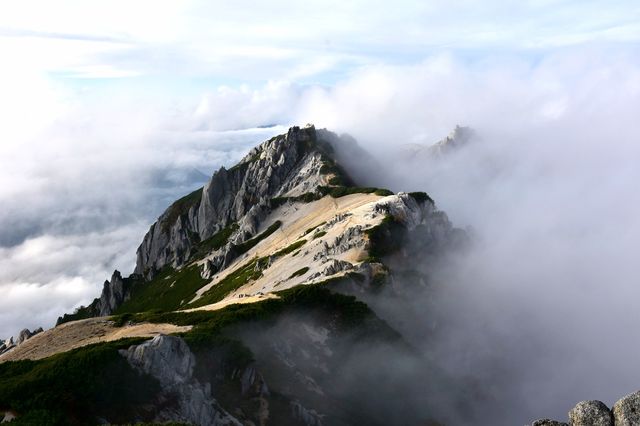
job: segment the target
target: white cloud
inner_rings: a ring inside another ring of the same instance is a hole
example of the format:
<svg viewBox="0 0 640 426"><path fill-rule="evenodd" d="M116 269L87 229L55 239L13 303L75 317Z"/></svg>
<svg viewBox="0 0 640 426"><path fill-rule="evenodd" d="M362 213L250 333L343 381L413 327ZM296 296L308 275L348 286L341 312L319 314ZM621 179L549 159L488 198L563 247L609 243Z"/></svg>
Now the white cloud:
<svg viewBox="0 0 640 426"><path fill-rule="evenodd" d="M605 8L600 2L569 1L516 3L501 0L452 2L436 1L424 2L402 1L390 8L385 2L336 2L316 1L300 3L287 0L259 4L196 1L180 2L93 2L89 4L69 0L60 2L25 1L5 7L0 18L0 36L10 47L0 45L0 51L5 59L29 58L32 65L45 72L61 72L73 77L104 78L144 75L158 75L164 78L178 78L186 75L259 81L287 78L317 78L325 73L334 73L333 80L363 65L382 62L391 63L411 61L445 49L467 51L494 49L513 50L546 49L592 42L615 43L638 43L640 31L640 9L631 1L608 2Z"/></svg>
<svg viewBox="0 0 640 426"><path fill-rule="evenodd" d="M146 229L164 206L196 185L188 173L194 168L209 174L221 164L232 164L252 145L285 128L236 131L266 124L314 124L352 133L371 150L385 152L405 143L437 141L458 123L475 126L486 141L438 169L413 168L394 189L427 190L459 225L473 224L488 245L484 253L473 253L458 272L460 281L477 280L479 304L477 315L504 314L484 317L490 333L525 316L533 320L522 328L536 342L546 336L558 347L556 362L564 362L568 349L577 348L588 358L551 383L570 397L611 399L625 394L630 380L621 377L638 356L636 345L624 347L625 363L611 363L621 345L609 334L606 348L589 348L589 329L632 333L636 319L633 256L640 231L634 183L638 181L638 112L640 108L639 7L631 2L578 2L555 0L522 2L400 2L393 7L381 2L182 2L20 2L4 8L0 18L0 94L0 293L0 338L27 326L50 325L57 316L95 297L115 267L130 273L136 247ZM539 373L538 381L516 383L539 394L550 364L530 364L531 374ZM598 362L607 364L607 371L590 382L579 378ZM571 403L537 399L539 410L566 410ZM578 308L555 323L548 314L579 304ZM512 307L497 311L495 302Z"/></svg>

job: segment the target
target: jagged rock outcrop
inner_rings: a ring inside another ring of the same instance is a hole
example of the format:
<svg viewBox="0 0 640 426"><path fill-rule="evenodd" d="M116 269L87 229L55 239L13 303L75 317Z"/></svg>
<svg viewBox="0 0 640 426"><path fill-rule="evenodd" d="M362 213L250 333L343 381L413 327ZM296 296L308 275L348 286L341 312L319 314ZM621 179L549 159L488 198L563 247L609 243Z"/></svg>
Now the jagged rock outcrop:
<svg viewBox="0 0 640 426"><path fill-rule="evenodd" d="M104 282L102 293L96 306L96 309L98 316L104 316L112 314L122 303L128 299L130 295L125 286L125 283L119 271L115 270L110 280Z"/></svg>
<svg viewBox="0 0 640 426"><path fill-rule="evenodd" d="M547 426L558 425L581 426L635 426L640 425L640 390L622 398L616 402L611 411L603 402L595 400L579 402L568 414L569 420L569 424L546 419L533 422L531 426Z"/></svg>
<svg viewBox="0 0 640 426"><path fill-rule="evenodd" d="M233 222L239 227L230 240L241 241L254 234L260 223L269 210L271 199L278 197L294 197L313 192L320 186L326 184L324 160L328 154L320 149L316 141L330 138L334 140L336 136L325 130L316 130L312 125L303 128L293 127L286 134L275 137L253 149L235 166L229 169L220 168L203 188L174 203L149 230L137 252L136 273L148 275L166 265L180 266L190 257L196 244L211 237Z"/></svg>
<svg viewBox="0 0 640 426"><path fill-rule="evenodd" d="M15 347L15 343L14 342L13 337L11 337L5 340L1 341L0 342L0 355Z"/></svg>
<svg viewBox="0 0 640 426"><path fill-rule="evenodd" d="M16 347L17 346L23 343L35 335L43 331L42 327L32 330L31 332L30 330L25 328L26 329L21 330L17 337L16 343Z"/></svg>
<svg viewBox="0 0 640 426"><path fill-rule="evenodd" d="M77 308L73 314L65 314L57 319L56 326L66 322L94 317L111 315L121 305L130 298L132 283L141 279L135 273L124 279L119 271L115 270L110 280L104 282L102 291L100 297L93 300L91 304Z"/></svg>
<svg viewBox="0 0 640 426"><path fill-rule="evenodd" d="M0 355L20 345L37 334L42 333L44 328L40 327L31 331L26 328L20 331L16 338L10 337L10 338L0 342Z"/></svg>
<svg viewBox="0 0 640 426"><path fill-rule="evenodd" d="M156 422L186 422L201 425L242 425L239 421L224 410L211 395L211 387L200 383L193 376L196 358L182 338L163 335L159 335L151 340L120 352L133 367L146 374L150 375L158 380L168 400L175 399L174 403L160 409L156 415Z"/></svg>
<svg viewBox="0 0 640 426"><path fill-rule="evenodd" d="M293 417L308 426L322 426L322 416L314 410L305 408L301 403L297 401L291 402L291 406Z"/></svg>
<svg viewBox="0 0 640 426"><path fill-rule="evenodd" d="M469 127L457 125L444 139L430 145L420 144L408 144L403 146L399 155L402 159L415 161L436 160L458 150L469 143L474 138L475 134L473 129Z"/></svg>
<svg viewBox="0 0 640 426"><path fill-rule="evenodd" d="M473 130L469 127L456 125L456 126L446 138L429 147L429 154L434 156L443 155L452 150L458 149L468 143L474 134Z"/></svg>

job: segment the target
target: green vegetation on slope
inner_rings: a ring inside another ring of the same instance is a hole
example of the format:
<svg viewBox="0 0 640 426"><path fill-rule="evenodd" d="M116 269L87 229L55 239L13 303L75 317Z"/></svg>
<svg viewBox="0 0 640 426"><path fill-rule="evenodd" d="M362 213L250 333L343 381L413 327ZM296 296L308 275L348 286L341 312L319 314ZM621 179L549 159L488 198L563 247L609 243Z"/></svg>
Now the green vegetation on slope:
<svg viewBox="0 0 640 426"><path fill-rule="evenodd" d="M117 314L129 312L140 312L152 310L159 310L166 311L179 309L189 302L195 295L196 291L206 284L207 280L201 277L198 265L192 265L178 270L167 267L163 268L153 280L147 282L139 281L134 284L131 291L131 297L118 308L115 312Z"/></svg>
<svg viewBox="0 0 640 426"><path fill-rule="evenodd" d="M280 250L273 254L273 257L281 257L286 255L298 249L304 245L307 241L308 240L302 239L291 244L283 249Z"/></svg>
<svg viewBox="0 0 640 426"><path fill-rule="evenodd" d="M229 294L244 285L250 282L258 279L263 275L262 272L267 266L269 262L269 258L274 259L284 256L291 253L299 248L307 242L303 239L295 242L267 257L255 258L228 275L201 296L202 297L189 305L189 308L203 306L221 301Z"/></svg>
<svg viewBox="0 0 640 426"><path fill-rule="evenodd" d="M123 303L114 313L119 314L150 311L170 311L185 308L189 302L195 297L197 291L209 281L201 277L199 265L193 264L176 271L168 266L164 268L150 281L141 281L134 282L129 300ZM262 274L262 269L266 266L267 258L259 258L251 261L226 277L204 294L200 299L189 305L189 307L196 307L218 302L231 292L252 280L259 278ZM281 222L277 221L257 236L238 245L234 246L235 254L239 256L273 233L281 226ZM233 232L237 229L237 225L233 224L201 243L213 248L222 246ZM283 256L295 250L304 244L307 240L300 240L274 254L275 257Z"/></svg>
<svg viewBox="0 0 640 426"><path fill-rule="evenodd" d="M174 202L169 208L166 213L166 217L160 222L161 229L164 233L168 232L170 228L180 216L186 215L191 208L198 205L201 201L203 188L202 187L198 189Z"/></svg>
<svg viewBox="0 0 640 426"><path fill-rule="evenodd" d="M159 313L148 312L128 315L126 320L134 322L169 323L179 325L194 325L193 329L182 335L191 347L208 341L225 327L244 321L269 320L288 309L298 309L304 311L318 309L333 313L336 327L343 329L352 329L361 325L368 319L374 320L376 328L385 331L391 336L398 336L385 323L377 318L365 303L357 301L355 297L331 292L327 285L353 278L349 276L332 278L317 284L301 285L278 292L279 299L270 299L248 304L234 304L216 311L169 312ZM365 327L357 331L367 332Z"/></svg>
<svg viewBox="0 0 640 426"><path fill-rule="evenodd" d="M415 199L416 201L417 202L421 204L424 203L428 201L429 203L434 204L434 202L432 198L425 192L410 192L408 195Z"/></svg>
<svg viewBox="0 0 640 426"><path fill-rule="evenodd" d="M215 234L211 237L198 243L194 248L194 252L191 257L193 259L201 259L213 251L218 250L226 245L232 234L239 228L236 223L232 223Z"/></svg>
<svg viewBox="0 0 640 426"><path fill-rule="evenodd" d="M326 222L327 221L323 221L323 222L315 226L309 228L302 234L305 235L306 235L313 231L317 228L325 224Z"/></svg>
<svg viewBox="0 0 640 426"><path fill-rule="evenodd" d="M291 279L295 277L303 275L308 272L309 268L310 267L304 267L300 269L291 274L292 275L288 278Z"/></svg>
<svg viewBox="0 0 640 426"><path fill-rule="evenodd" d="M379 262L382 257L392 254L402 247L406 238L406 227L392 216L388 214L380 224L366 231L365 232L369 239L369 261L374 261Z"/></svg>
<svg viewBox="0 0 640 426"><path fill-rule="evenodd" d="M316 239L321 237L327 234L327 231L318 231L313 234L312 239Z"/></svg>
<svg viewBox="0 0 640 426"><path fill-rule="evenodd" d="M25 360L0 363L0 407L9 407L18 413L18 417L11 425L75 425L98 424L98 417L107 418L112 421L122 423L138 418L142 419L143 413L137 412L135 408L150 403L155 395L160 389L159 385L153 378L138 374L117 351L141 342L146 339L126 339L115 342L101 343L80 348L37 361Z"/></svg>
<svg viewBox="0 0 640 426"><path fill-rule="evenodd" d="M274 209L283 205L289 202L294 202L309 203L320 199L323 195L319 193L313 192L308 192L299 196L289 197L277 197L271 198L270 203L271 208Z"/></svg>
<svg viewBox="0 0 640 426"><path fill-rule="evenodd" d="M71 314L64 313L63 316L59 317L56 323L56 326L67 322L75 321L90 318L95 316L94 308L92 310L92 305L88 306L80 306Z"/></svg>
<svg viewBox="0 0 640 426"><path fill-rule="evenodd" d="M233 247L236 252L238 256L245 253L256 245L261 241L266 238L272 234L281 227L282 223L281 221L276 221L260 234L255 237L248 240Z"/></svg>
<svg viewBox="0 0 640 426"><path fill-rule="evenodd" d="M393 195L393 192L386 189L371 187L342 186L332 187L328 186L319 186L318 191L323 195L329 195L334 198L339 198L347 195L363 193L365 194L374 193L375 195L384 196Z"/></svg>
<svg viewBox="0 0 640 426"><path fill-rule="evenodd" d="M249 262L235 271L229 274L210 289L203 294L201 298L188 305L189 308L203 306L218 302L222 300L230 293L250 281L255 280L262 276L261 266L259 262L264 258L256 259Z"/></svg>

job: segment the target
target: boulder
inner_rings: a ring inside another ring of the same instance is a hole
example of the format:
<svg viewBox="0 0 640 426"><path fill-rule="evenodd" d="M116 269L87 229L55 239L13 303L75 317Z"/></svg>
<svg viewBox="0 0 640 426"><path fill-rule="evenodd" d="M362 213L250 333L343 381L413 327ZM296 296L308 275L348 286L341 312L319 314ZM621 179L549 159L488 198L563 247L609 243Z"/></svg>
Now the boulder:
<svg viewBox="0 0 640 426"><path fill-rule="evenodd" d="M241 426L240 422L224 410L212 396L210 384L201 385L193 376L196 359L194 355L184 340L178 337L162 335L158 335L152 339L139 345L132 346L120 352L134 368L157 379L160 384L166 399L175 398L175 408L169 408L158 411L155 420L162 423L167 422L182 422L205 425L234 425Z"/></svg>
<svg viewBox="0 0 640 426"><path fill-rule="evenodd" d="M569 417L569 424L572 426L612 426L614 425L612 413L605 404L600 401L592 400L594 401L584 401L580 402L568 413Z"/></svg>
<svg viewBox="0 0 640 426"><path fill-rule="evenodd" d="M631 426L640 425L640 391L635 392L624 397L615 403L612 410L613 411L614 423L617 426Z"/></svg>

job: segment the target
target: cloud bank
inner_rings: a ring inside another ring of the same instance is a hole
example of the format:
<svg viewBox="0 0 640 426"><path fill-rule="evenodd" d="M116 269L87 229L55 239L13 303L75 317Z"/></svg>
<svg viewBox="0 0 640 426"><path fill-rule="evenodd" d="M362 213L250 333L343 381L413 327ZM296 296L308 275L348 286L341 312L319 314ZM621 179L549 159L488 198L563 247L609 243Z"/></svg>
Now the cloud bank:
<svg viewBox="0 0 640 426"><path fill-rule="evenodd" d="M132 269L135 249L148 225L172 200L198 186L220 164L231 164L253 145L292 124L310 123L353 134L363 145L381 157L392 174L370 177L397 190L427 190L458 226L472 226L478 248L437 271L447 331L439 347L461 355L447 367L472 372L493 371L485 367L509 359L507 381L514 385L495 392L520 396L510 419L529 421L519 415L560 416L577 399L601 398L608 403L638 386L640 378L628 372L640 350L631 337L637 324L635 248L640 236L640 202L633 184L638 181L640 88L640 68L635 23L620 18L622 2L603 15L589 5L580 12L589 24L559 38L558 21L538 26L549 7L568 19L576 8L567 2L534 2L529 5L540 13L528 25L543 29L517 37L522 18L494 38L496 25L490 25L480 46L476 41L483 28L474 27L454 40L456 49L439 48L436 54L424 53L434 47L397 42L390 21L405 22L405 15L374 16L369 25L390 30L375 43L379 50L363 57L350 52L367 52L357 37L324 55L310 55L326 43L317 32L309 39L291 37L306 24L261 29L258 20L250 26L253 34L300 40L296 45L267 49L269 45L235 44L233 52L183 47L192 36L184 24L163 41L163 31L132 32L126 22L116 29L101 27L86 40L76 40L87 28L37 27L37 34L4 30L1 47L15 49L50 39L72 49L40 64L31 49L22 61L6 65L0 80L3 142L0 147L0 288L2 292L0 334L3 338L27 326L50 325L59 314L91 299L115 267L126 273ZM97 77L123 73L151 75L151 68L213 76L230 62L238 76L252 84L214 83L181 92L175 81L159 94L125 84L104 87L90 82L69 86L42 70ZM474 126L481 139L440 163L411 165L390 160L405 143L434 143L458 124ZM397 37L406 40L440 40L411 25ZM326 72L336 72L330 84L305 83L305 77ZM336 20L329 32L334 40L344 40L346 20ZM383 47L409 52L400 60L381 60ZM523 42L507 45L498 40L525 40L543 48L514 52ZM223 26L213 30L221 40L234 40L238 34ZM262 60L233 62L228 60L239 51ZM444 17L428 7L414 16ZM465 52L466 47L492 49L481 54ZM84 56L77 53L84 43L92 44ZM243 130L278 123L280 128ZM158 49L168 53L169 58L148 53ZM267 83L252 81L259 71ZM433 31L447 27L446 18ZM95 42L105 48L96 53Z"/></svg>

